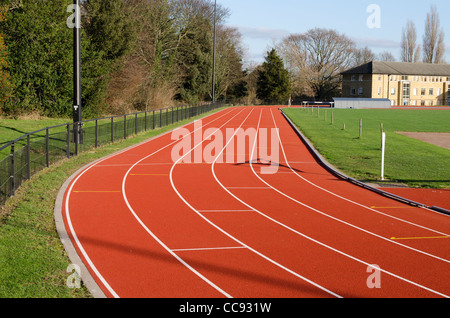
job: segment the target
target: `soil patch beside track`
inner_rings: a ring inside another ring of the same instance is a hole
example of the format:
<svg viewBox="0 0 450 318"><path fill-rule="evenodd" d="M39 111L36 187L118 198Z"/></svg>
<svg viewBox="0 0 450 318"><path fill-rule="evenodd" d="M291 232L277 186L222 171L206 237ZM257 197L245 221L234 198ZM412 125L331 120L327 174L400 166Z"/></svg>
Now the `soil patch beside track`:
<svg viewBox="0 0 450 318"><path fill-rule="evenodd" d="M418 139L425 142L436 145L443 148L450 149L450 133L440 133L418 132L396 132L399 134L409 137L413 138Z"/></svg>

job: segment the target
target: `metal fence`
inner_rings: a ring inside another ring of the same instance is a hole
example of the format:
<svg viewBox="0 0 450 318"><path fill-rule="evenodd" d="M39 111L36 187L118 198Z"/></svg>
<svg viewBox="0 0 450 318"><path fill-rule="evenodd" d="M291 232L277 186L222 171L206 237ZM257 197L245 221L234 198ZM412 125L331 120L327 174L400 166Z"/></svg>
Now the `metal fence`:
<svg viewBox="0 0 450 318"><path fill-rule="evenodd" d="M29 179L36 173L56 162L64 158L75 156L82 152L121 140L144 131L152 130L164 127L180 121L206 113L225 105L225 103L215 103L179 106L124 115L87 120L77 124L82 127L82 141L78 142L73 133L74 123L69 123L45 128L25 135L5 145L0 148L0 207L4 204L9 197L14 196L15 192L23 182Z"/></svg>

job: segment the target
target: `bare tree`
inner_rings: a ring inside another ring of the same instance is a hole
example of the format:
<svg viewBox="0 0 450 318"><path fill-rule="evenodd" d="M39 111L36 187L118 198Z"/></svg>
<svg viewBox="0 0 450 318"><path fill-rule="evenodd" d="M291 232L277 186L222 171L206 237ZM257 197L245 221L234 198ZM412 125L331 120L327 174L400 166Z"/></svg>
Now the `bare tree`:
<svg viewBox="0 0 450 318"><path fill-rule="evenodd" d="M378 61L387 62L395 62L397 61L393 54L392 53L388 51L384 51L376 56L376 60Z"/></svg>
<svg viewBox="0 0 450 318"><path fill-rule="evenodd" d="M371 49L366 46L366 47L360 49L356 49L354 53L354 66L358 66L372 61L375 60L375 55Z"/></svg>
<svg viewBox="0 0 450 318"><path fill-rule="evenodd" d="M294 71L296 76L302 80L305 86L303 90L313 92L316 98L321 99L327 99L336 95L340 85L340 72L353 66L354 60L355 45L353 41L346 36L333 30L319 28L315 28L303 34L293 34L283 40L283 49L282 53L285 60L289 59L291 72Z"/></svg>
<svg viewBox="0 0 450 318"><path fill-rule="evenodd" d="M244 54L244 50L242 46L242 36L236 28L229 27L222 25L217 25L217 45L216 78L216 93L218 97L226 96L227 92L237 81L241 81L244 77L242 61L242 57Z"/></svg>
<svg viewBox="0 0 450 318"><path fill-rule="evenodd" d="M419 62L420 58L420 44L417 44L417 33L415 25L413 21L408 21L406 27L403 29L401 47L401 58L402 62L406 62L413 63Z"/></svg>
<svg viewBox="0 0 450 318"><path fill-rule="evenodd" d="M444 62L445 48L444 40L445 34L443 30L440 26L440 18L436 6L431 6L431 11L427 15L425 30L425 33L423 39L423 45L424 57L423 61L426 63L434 63L436 64Z"/></svg>

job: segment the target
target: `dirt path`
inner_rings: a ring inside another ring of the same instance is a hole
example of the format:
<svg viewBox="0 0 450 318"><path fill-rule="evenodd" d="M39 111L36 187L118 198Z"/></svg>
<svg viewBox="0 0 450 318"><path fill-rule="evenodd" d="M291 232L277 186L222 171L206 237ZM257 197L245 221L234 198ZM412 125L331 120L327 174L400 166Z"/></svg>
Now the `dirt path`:
<svg viewBox="0 0 450 318"><path fill-rule="evenodd" d="M443 148L450 149L450 133L444 133L412 132L397 132L400 134L413 138L418 139L422 141L436 145Z"/></svg>

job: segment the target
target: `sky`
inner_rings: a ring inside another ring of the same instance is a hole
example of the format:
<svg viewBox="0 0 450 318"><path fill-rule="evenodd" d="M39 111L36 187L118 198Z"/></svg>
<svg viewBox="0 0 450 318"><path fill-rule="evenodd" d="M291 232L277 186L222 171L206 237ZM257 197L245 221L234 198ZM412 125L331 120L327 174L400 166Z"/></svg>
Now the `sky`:
<svg viewBox="0 0 450 318"><path fill-rule="evenodd" d="M445 31L446 54L446 62L450 64L450 0L444 0L284 0L217 0L218 4L229 10L230 14L226 22L227 26L234 27L238 29L242 35L242 40L246 53L244 64L248 66L257 63L262 63L268 50L272 48L276 42L291 34L303 33L316 27L332 29L352 39L358 47L368 47L376 54L389 50L399 61L400 57L400 45L402 34L402 30L406 25L408 20L412 20L416 25L418 36L417 40L421 45L424 32L426 16L432 5L436 6L440 14L441 26Z"/></svg>

